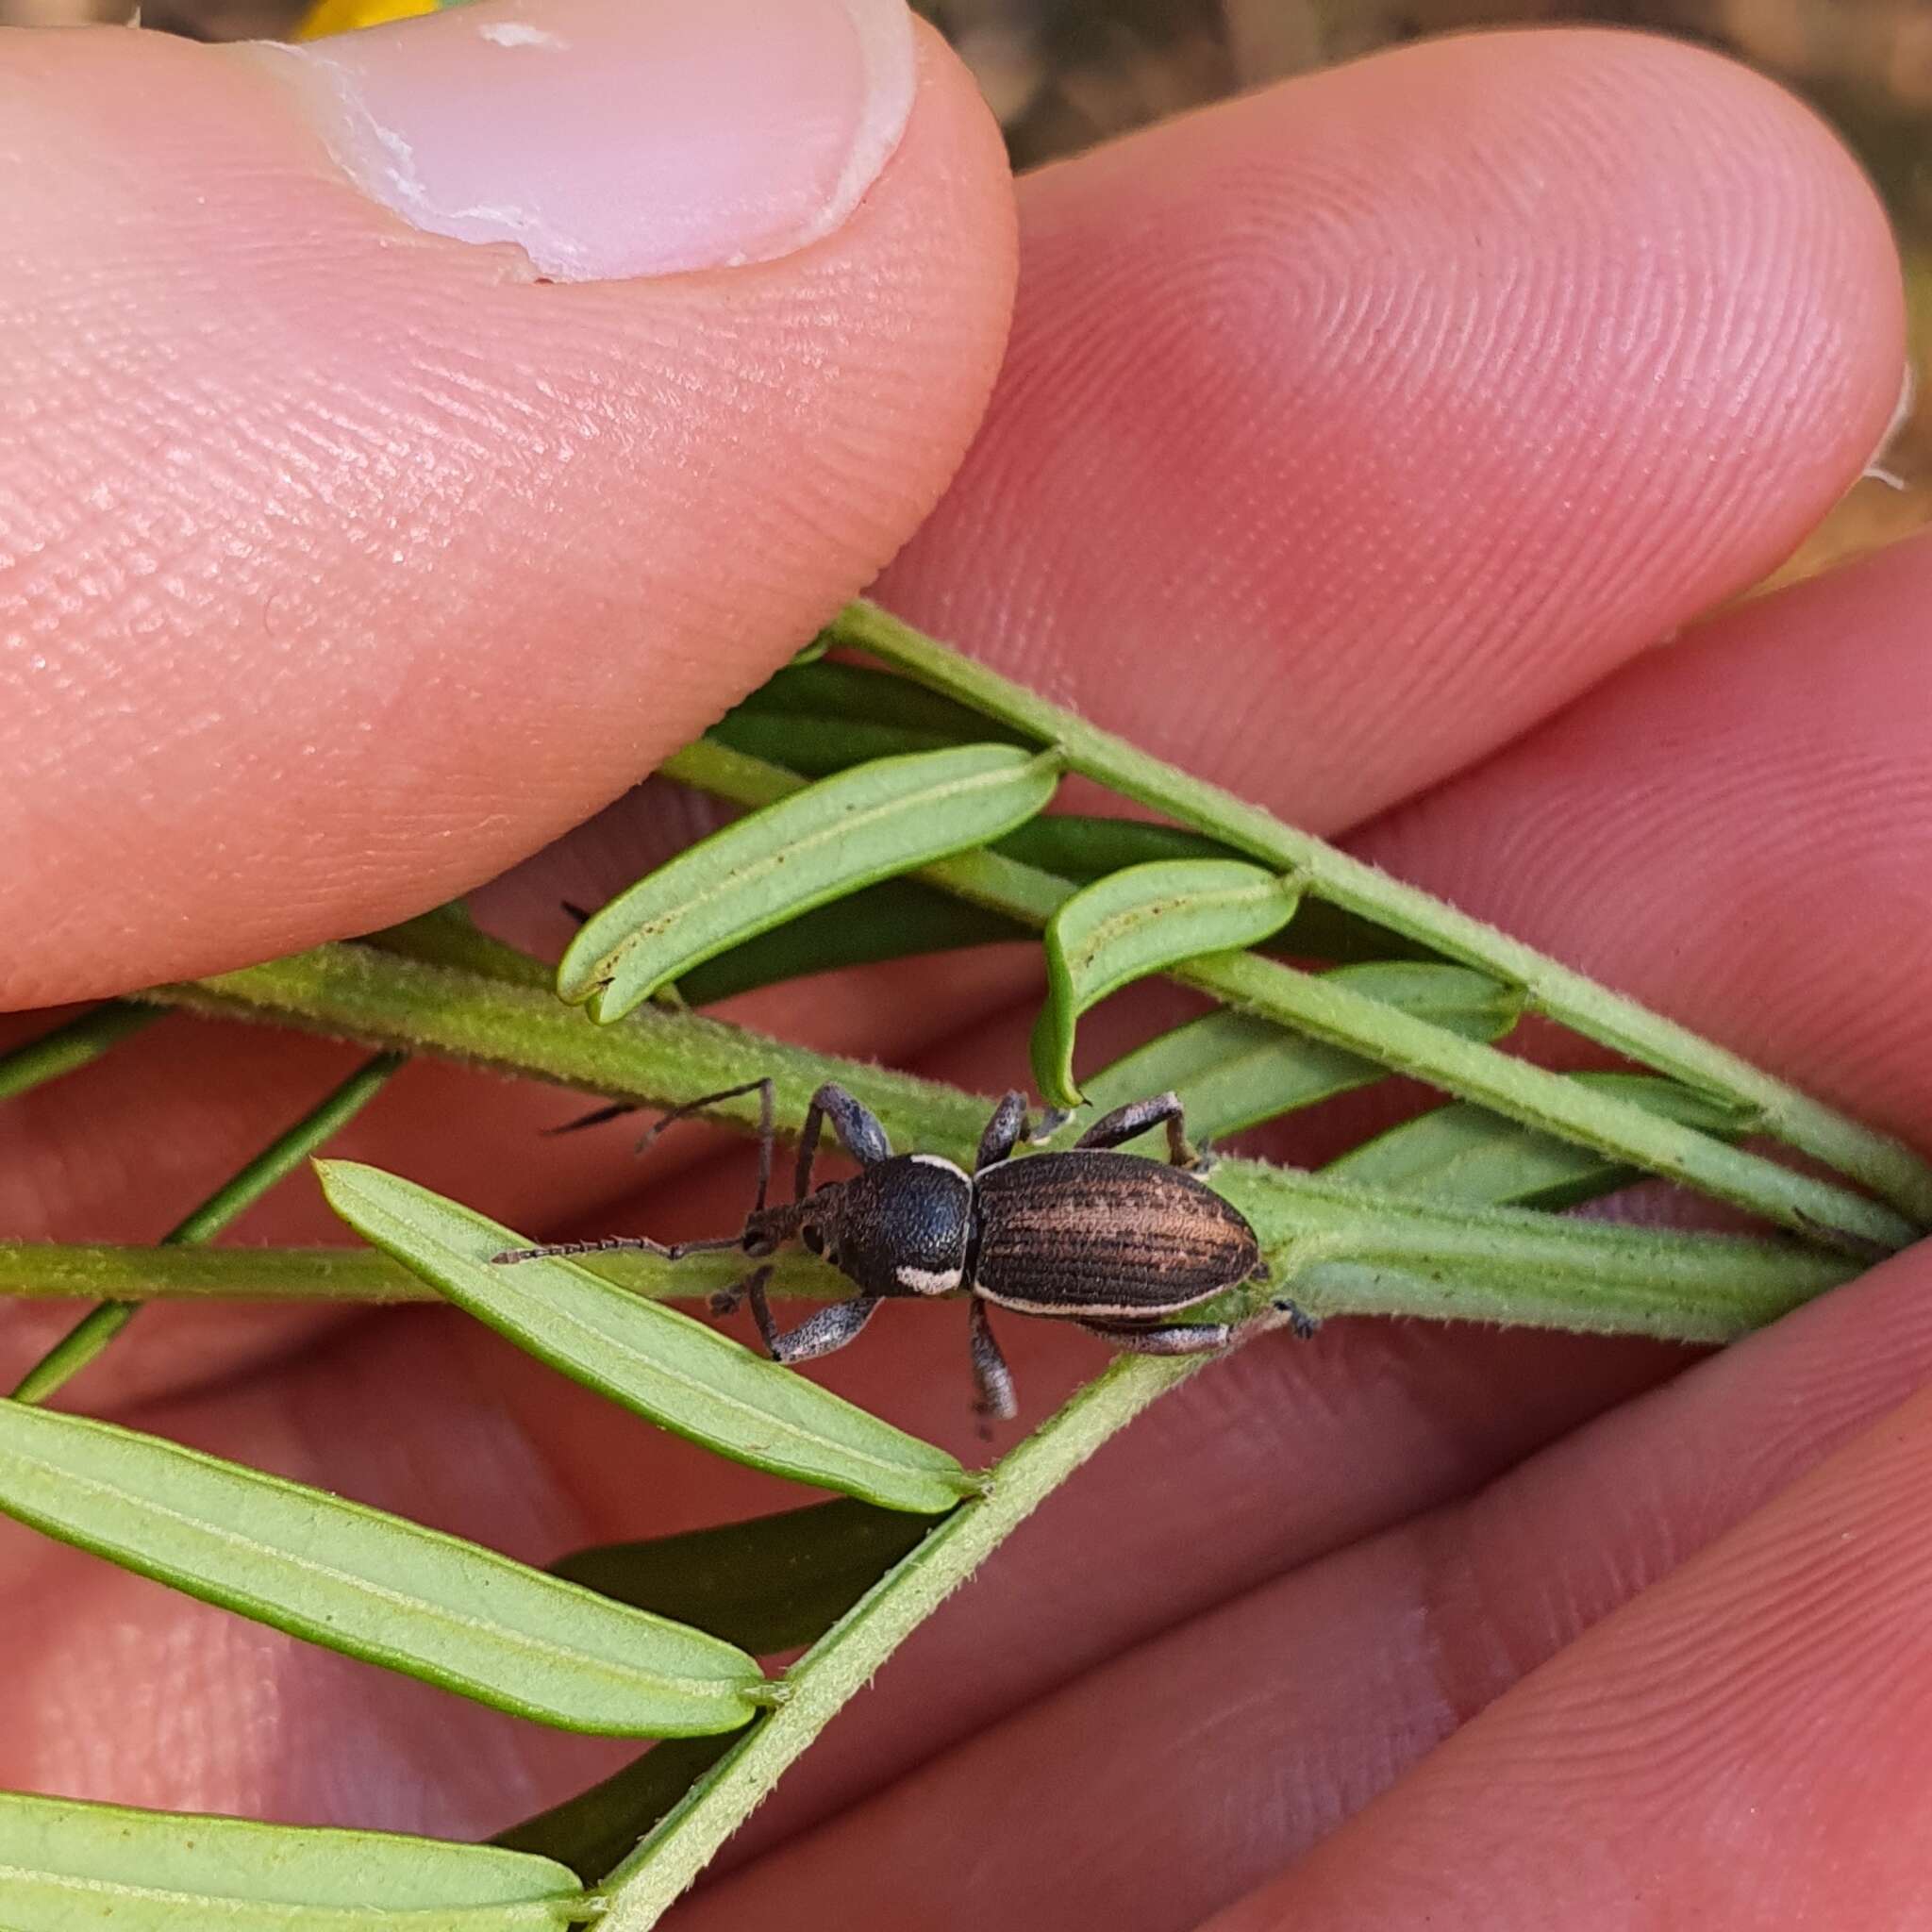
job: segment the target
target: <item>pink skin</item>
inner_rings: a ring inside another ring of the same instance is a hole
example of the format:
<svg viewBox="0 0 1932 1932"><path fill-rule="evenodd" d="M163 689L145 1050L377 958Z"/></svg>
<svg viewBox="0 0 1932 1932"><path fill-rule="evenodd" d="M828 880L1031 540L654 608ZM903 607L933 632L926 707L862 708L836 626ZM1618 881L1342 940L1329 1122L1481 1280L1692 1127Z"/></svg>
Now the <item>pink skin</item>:
<svg viewBox="0 0 1932 1932"><path fill-rule="evenodd" d="M1637 38L1557 34L1446 42L1198 116L1022 184L1022 288L1013 350L966 471L885 585L889 598L1175 757L1369 852L1872 1116L1918 1129L1932 1061L1921 1004L1932 809L1923 775L1929 543L1732 612L1672 651L1655 641L1752 579L1820 517L1873 452L1896 394L1903 348L1896 267L1869 191L1806 113L1735 68ZM1724 1357L1420 1325L1339 1324L1313 1345L1268 1342L1203 1375L1106 1454L920 1635L768 1806L678 1925L1192 1926L1632 1927L1823 1923L1845 1896L1873 1925L1923 1916L1924 1466L1927 1279L1915 1253ZM856 296L849 325L851 442L756 416L779 534L816 522L818 552L743 541L739 451L699 481L671 470L545 475L482 525L442 528L448 570L395 608L339 553L326 575L408 675L461 647L522 736L488 736L490 817L437 760L461 721L405 706L375 714L413 749L322 822L257 796L246 833L272 860L240 908L190 848L233 820L234 798L118 765L149 891L110 944L120 983L377 923L535 848L758 675L916 517L949 459L943 425L891 418L893 396L971 416L974 397ZM10 1531L0 1597L0 1780L97 1796L448 1831L487 1831L601 1772L622 1748L554 1737L328 1657ZM542 1559L582 1541L686 1527L796 1496L649 1433L457 1319L429 1311L333 1324L154 1311L75 1399ZM0 1112L8 1228L149 1235L329 1081L344 1055L171 1021L113 1062ZM741 1191L728 1163L637 1191L622 1141L557 1149L529 1134L569 1102L425 1065L397 1082L344 1143L532 1228L712 1225ZM996 957L852 977L760 1000L765 1023L989 1087L1020 1062ZM881 187L824 251L840 290L941 217L997 235L977 124L937 61ZM72 934L126 885L72 828L104 798L74 708L35 717L63 863L25 886L75 926L25 924L22 997L78 997ZM962 1324L914 1309L823 1365L824 1380L967 1450ZM605 287L577 335L475 346L540 431L558 408L529 358L635 347L708 287ZM138 651L124 669L130 746L185 734L213 768L256 741L253 701L201 713ZM653 847L650 799L622 806L498 893L514 920ZM205 612L228 683L353 721L367 691L255 662L241 591L215 577ZM1003 1329L1032 1417L1102 1354L1046 1324ZM417 304L480 299L459 243L378 258ZM894 258L924 293L996 317L980 251ZM514 454L412 418L399 433L424 479ZM813 258L773 269L733 353L759 359ZM235 257L302 175L228 189ZM313 1238L319 1210L299 1184L250 1217L256 1239ZM99 90L91 42L32 55L36 89ZM263 557L251 592L312 598L292 546ZM287 392L289 343L262 334L259 394ZM631 633L639 574L655 572L665 628ZM118 502L146 477L140 450L95 483ZM630 643L587 675L586 634ZM48 1318L9 1324L24 1365ZM836 450L835 475L773 465Z"/></svg>

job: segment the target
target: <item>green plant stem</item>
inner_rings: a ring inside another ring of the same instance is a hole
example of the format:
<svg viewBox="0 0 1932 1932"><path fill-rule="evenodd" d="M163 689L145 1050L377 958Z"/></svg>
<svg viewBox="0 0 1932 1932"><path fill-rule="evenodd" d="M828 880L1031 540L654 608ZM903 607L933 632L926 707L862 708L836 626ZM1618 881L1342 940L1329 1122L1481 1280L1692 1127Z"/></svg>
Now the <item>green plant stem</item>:
<svg viewBox="0 0 1932 1932"><path fill-rule="evenodd" d="M16 1097L38 1086L75 1071L107 1054L112 1047L161 1017L153 1008L113 1000L95 1008L38 1039L0 1056L0 1101Z"/></svg>
<svg viewBox="0 0 1932 1932"><path fill-rule="evenodd" d="M1706 1134L1408 1014L1334 981L1248 952L1223 952L1177 967L1168 975L1233 1007L1418 1078L1543 1131L1725 1200L1813 1241L1839 1230L1859 1255L1900 1249L1917 1237L1912 1223L1852 1192L1728 1144ZM1077 889L1075 883L981 850L930 865L912 876L1032 925L1042 926ZM807 782L781 768L702 741L666 761L665 775L748 806L766 805Z"/></svg>
<svg viewBox="0 0 1932 1932"><path fill-rule="evenodd" d="M403 1062L401 1056L384 1053L365 1064L161 1239L163 1248L192 1248L212 1240L367 1105ZM42 1403L97 1357L136 1316L139 1304L108 1300L90 1311L31 1368L12 1392L15 1402Z"/></svg>
<svg viewBox="0 0 1932 1932"><path fill-rule="evenodd" d="M1277 1278L1324 1315L1396 1314L1440 1320L1482 1319L1707 1342L1733 1339L1849 1277L1856 1268L1847 1258L1790 1242L1647 1230L1524 1208L1475 1207L1357 1186L1250 1161L1224 1159L1211 1181L1255 1225ZM200 1249L0 1244L0 1297L88 1294L107 1299L210 1298L388 1303L431 1298L415 1278L370 1251L325 1249ZM643 1253L587 1257L597 1273L640 1294L694 1300L730 1284L743 1269L741 1257L726 1252L670 1263ZM773 1293L826 1299L846 1291L842 1279L811 1257L791 1252L777 1258Z"/></svg>
<svg viewBox="0 0 1932 1932"><path fill-rule="evenodd" d="M785 1675L791 1698L729 1749L603 1884L602 1932L646 1932L689 1887L723 1842L844 1704L861 1690L898 1646L1044 1498L1120 1428L1201 1366L1198 1360L1137 1358L1119 1362L1075 1394L1057 1414L996 1465L991 1491L946 1519Z"/></svg>
<svg viewBox="0 0 1932 1932"><path fill-rule="evenodd" d="M1875 1191L1918 1228L1932 1224L1932 1168L1904 1143L1842 1116L1721 1048L1503 934L1305 833L1299 832L1220 788L1163 764L1123 741L915 631L875 606L862 602L848 606L828 630L833 642L860 649L916 680L1066 753L1070 769L1280 869L1296 873L1317 896L1521 990L1529 1008L1690 1088L1751 1108L1764 1131ZM1650 1169L1656 1166L1649 1136L1633 1134L1622 1106L1606 1109L1599 1120L1616 1125L1617 1145L1601 1130L1588 1143ZM1526 1123L1574 1139L1574 1126L1557 1106L1547 1118L1517 1112ZM1789 1204L1774 1217L1790 1224Z"/></svg>
<svg viewBox="0 0 1932 1932"><path fill-rule="evenodd" d="M601 1026L542 987L356 944L330 944L284 959L196 982L150 989L141 998L226 1018L274 1021L315 1033L408 1052L423 1052L614 1098L667 1107L765 1073L774 1077L780 1118L800 1119L818 1084L836 1078L873 1109L897 1144L973 1148L991 1102L858 1060L820 1055L685 1011L653 1008ZM755 1127L757 1101L743 1098L706 1109L706 1117Z"/></svg>
<svg viewBox="0 0 1932 1932"><path fill-rule="evenodd" d="M1528 1210L1468 1208L1350 1188L1247 1162L1224 1161L1214 1183L1242 1204L1279 1268L1303 1270L1302 1290L1322 1313L1398 1312L1448 1320L1469 1315L1715 1341L1769 1319L1850 1273L1843 1260L1782 1244L1642 1233L1597 1222L1563 1222ZM160 995L211 1010L281 1019L315 1030L441 1053L648 1103L672 1105L769 1068L778 1078L781 1118L795 1122L818 1083L838 1078L880 1114L896 1144L970 1159L991 1103L931 1081L801 1051L684 1012L651 1010L602 1029L534 986L355 946L335 946ZM180 1255L135 1254L0 1248L0 1291L46 1291L50 1280L104 1297L181 1290ZM394 1297L394 1274L367 1260L334 1257L305 1281L302 1267L246 1253L221 1257L225 1291L257 1296L295 1293ZM652 1292L702 1293L715 1285L695 1257L656 1287L645 1257L610 1274ZM795 1275L790 1262L774 1286L824 1293L830 1282L808 1261ZM750 1125L748 1103L730 1103L716 1111ZM1016 863L976 853L970 862L986 871ZM1026 891L1057 891L1062 883L1048 877Z"/></svg>

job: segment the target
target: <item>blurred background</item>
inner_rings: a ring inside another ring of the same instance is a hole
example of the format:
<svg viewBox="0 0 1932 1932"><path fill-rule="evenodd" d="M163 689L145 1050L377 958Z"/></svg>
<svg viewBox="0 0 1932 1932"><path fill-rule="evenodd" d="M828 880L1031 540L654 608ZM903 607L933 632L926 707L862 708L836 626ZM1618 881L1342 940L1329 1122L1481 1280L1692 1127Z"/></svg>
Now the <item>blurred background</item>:
<svg viewBox="0 0 1932 1932"><path fill-rule="evenodd" d="M915 0L971 65L1004 128L1016 167L1034 167L1207 101L1422 37L1488 25L1588 21L1666 32L1726 51L1778 79L1814 104L1860 157L1890 205L1907 260L1920 403L1885 459L1889 476L1865 479L1773 583L1883 544L1932 520L1932 415L1924 379L1932 332L1932 0L1611 0L1591 6L1541 0ZM144 0L143 25L208 41L291 35L306 17L308 0ZM125 21L130 0L0 0L0 25L51 25ZM427 10L431 0L324 0L328 24Z"/></svg>

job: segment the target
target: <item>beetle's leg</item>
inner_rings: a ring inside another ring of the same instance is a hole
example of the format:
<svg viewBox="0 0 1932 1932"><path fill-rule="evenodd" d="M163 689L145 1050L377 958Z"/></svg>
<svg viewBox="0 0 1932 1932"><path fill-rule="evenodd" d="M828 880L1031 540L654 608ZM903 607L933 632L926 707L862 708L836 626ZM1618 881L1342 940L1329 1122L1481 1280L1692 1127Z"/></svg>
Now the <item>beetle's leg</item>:
<svg viewBox="0 0 1932 1932"><path fill-rule="evenodd" d="M883 1127L870 1110L836 1083L826 1082L816 1091L808 1106L800 1138L795 1174L795 1201L808 1197L823 1122L829 1120L843 1149L863 1168L891 1158L891 1144Z"/></svg>
<svg viewBox="0 0 1932 1932"><path fill-rule="evenodd" d="M727 1287L715 1291L709 1296L708 1306L714 1314L724 1316L734 1313L745 1301L755 1282L761 1288L772 1272L771 1267L762 1267Z"/></svg>
<svg viewBox="0 0 1932 1932"><path fill-rule="evenodd" d="M969 1345L976 1391L975 1411L986 1420L1010 1421L1017 1413L1017 1405L1011 1373L992 1334L986 1301L975 1295L970 1299Z"/></svg>
<svg viewBox="0 0 1932 1932"><path fill-rule="evenodd" d="M773 1270L768 1266L759 1268L724 1290L714 1292L708 1304L714 1314L730 1315L747 1299L751 1302L755 1322L769 1351L774 1351L777 1335L765 1289Z"/></svg>
<svg viewBox="0 0 1932 1932"><path fill-rule="evenodd" d="M555 1137L578 1132L640 1110L641 1103L619 1101L608 1104L556 1125L539 1130L546 1137Z"/></svg>
<svg viewBox="0 0 1932 1932"><path fill-rule="evenodd" d="M1024 1138L1027 1145L1041 1145L1052 1138L1074 1116L1071 1109L1044 1108L1038 1118L1028 1123L1026 1096L1016 1090L1004 1095L983 1132L974 1170L979 1173L1008 1158Z"/></svg>
<svg viewBox="0 0 1932 1932"><path fill-rule="evenodd" d="M746 1299L750 1302L755 1323L768 1352L775 1356L779 1339L766 1291L773 1270L769 1265L757 1269L728 1288L716 1292L710 1297L709 1306L714 1314L724 1315L732 1314Z"/></svg>
<svg viewBox="0 0 1932 1932"><path fill-rule="evenodd" d="M1166 1356L1224 1352L1238 1347L1260 1334L1287 1325L1301 1340L1314 1334L1319 1324L1296 1304L1284 1298L1275 1302L1269 1309L1236 1323L1215 1323L1151 1324L1089 1320L1077 1324L1128 1353Z"/></svg>
<svg viewBox="0 0 1932 1932"><path fill-rule="evenodd" d="M1205 1157L1186 1138L1184 1109L1178 1096L1172 1091L1121 1107L1104 1116L1081 1136L1075 1146L1082 1149L1105 1149L1116 1147L1157 1125L1165 1124L1171 1163L1185 1170L1195 1170L1205 1165Z"/></svg>
<svg viewBox="0 0 1932 1932"><path fill-rule="evenodd" d="M768 1345L774 1359L791 1365L835 1351L854 1341L879 1305L879 1297L863 1295L822 1308L789 1332L768 1334ZM762 1285L751 1292L762 1298Z"/></svg>
<svg viewBox="0 0 1932 1932"><path fill-rule="evenodd" d="M974 1163L974 1172L980 1172L1008 1158L1026 1129L1027 1096L1018 1091L1008 1091L1000 1101L983 1131Z"/></svg>
<svg viewBox="0 0 1932 1932"><path fill-rule="evenodd" d="M641 1155L663 1131L677 1121L716 1103L757 1091L760 1096L759 1152L758 1182L756 1200L757 1209L762 1211L767 1202L774 1140L774 1088L771 1076L766 1076L697 1097L663 1113L639 1141L637 1151ZM589 1124L596 1116L588 1116L581 1122L570 1125ZM611 1117L608 1109L603 1117Z"/></svg>
<svg viewBox="0 0 1932 1932"><path fill-rule="evenodd" d="M1320 1319L1302 1307L1291 1299L1284 1297L1276 1300L1273 1306L1278 1325L1286 1325L1297 1339L1306 1340L1312 1338L1321 1326Z"/></svg>

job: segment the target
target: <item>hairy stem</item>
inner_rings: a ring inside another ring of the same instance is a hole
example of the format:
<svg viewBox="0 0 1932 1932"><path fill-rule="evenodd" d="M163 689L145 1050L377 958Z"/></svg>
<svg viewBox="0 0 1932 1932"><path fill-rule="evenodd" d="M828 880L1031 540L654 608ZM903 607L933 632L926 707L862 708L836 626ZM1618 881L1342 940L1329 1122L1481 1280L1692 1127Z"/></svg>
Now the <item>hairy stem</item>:
<svg viewBox="0 0 1932 1932"><path fill-rule="evenodd" d="M1308 892L1521 990L1529 1008L1659 1073L1753 1110L1762 1130L1870 1189L1899 1210L1909 1227L1932 1226L1932 1167L1901 1141L1855 1122L1690 1032L1480 922L1275 819L1224 790L1171 767L909 627L874 605L849 605L828 631L832 641L859 648L920 682L1065 753L1071 769L1303 880ZM1591 1144L1662 1173L1656 1157L1671 1150L1649 1141L1618 1108L1605 1111ZM1742 1203L1791 1225L1789 1200ZM1574 1129L1559 1111L1545 1119L1515 1116L1570 1138ZM1869 1233L1857 1220L1830 1220L1857 1239ZM1739 1170L1721 1162L1721 1171L1735 1181ZM1734 1162L1752 1158L1729 1149Z"/></svg>
<svg viewBox="0 0 1932 1932"><path fill-rule="evenodd" d="M1732 1203L1813 1241L1839 1233L1851 1253L1892 1252L1916 1239L1912 1222L1840 1187L1802 1174L1695 1129L1391 1008L1334 980L1246 952L1206 956L1174 970L1170 976L1229 1005L1415 1077L1534 1127ZM1000 855L980 851L936 862L913 876L1037 928L1078 890L1075 883ZM804 785L796 774L702 741L667 761L665 775L750 807L764 805Z"/></svg>
<svg viewBox="0 0 1932 1932"><path fill-rule="evenodd" d="M194 1249L221 1233L367 1105L403 1063L402 1056L384 1052L363 1066L162 1238L161 1249ZM12 1392L14 1401L42 1403L96 1358L135 1318L138 1303L104 1298L34 1365Z"/></svg>
<svg viewBox="0 0 1932 1932"><path fill-rule="evenodd" d="M996 1465L991 1493L954 1511L787 1674L790 1699L762 1723L751 1728L691 1790L602 1887L604 1932L647 1932L685 1890L728 1836L844 1705L861 1690L898 1646L1074 1470L1144 1408L1200 1367L1199 1360L1135 1358L1122 1361L1078 1391L1058 1413Z"/></svg>
<svg viewBox="0 0 1932 1932"><path fill-rule="evenodd" d="M1641 1229L1524 1208L1469 1207L1355 1186L1246 1160L1224 1159L1208 1178L1254 1224L1280 1289L1290 1287L1321 1315L1397 1314L1436 1320L1476 1319L1706 1342L1732 1340L1849 1277L1848 1259L1791 1243ZM307 1300L385 1303L433 1298L417 1279L379 1255L361 1249L161 1248L0 1243L0 1297L85 1296L129 1304L151 1299ZM641 1295L698 1299L729 1285L742 1271L741 1257L724 1252L671 1263L645 1254L596 1254L585 1265ZM841 1278L811 1257L794 1252L776 1258L774 1293L824 1298L849 1291Z"/></svg>

